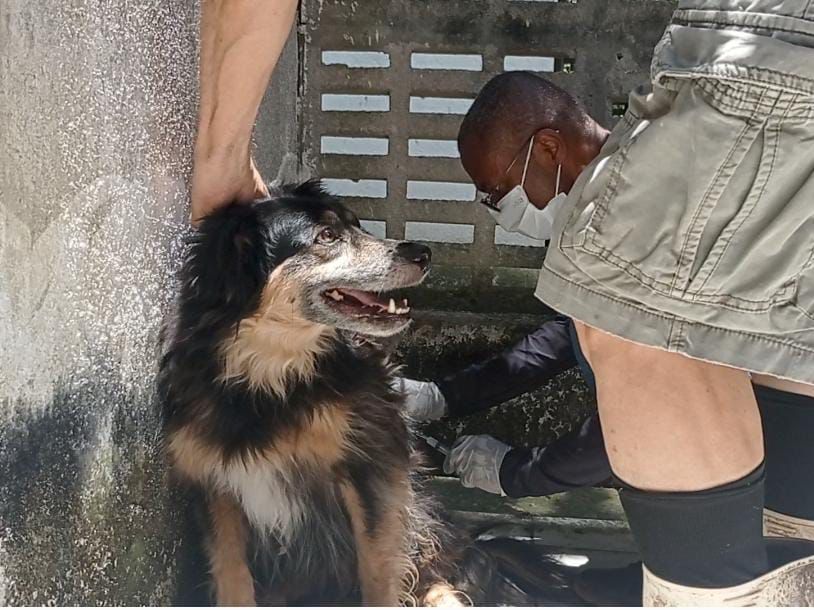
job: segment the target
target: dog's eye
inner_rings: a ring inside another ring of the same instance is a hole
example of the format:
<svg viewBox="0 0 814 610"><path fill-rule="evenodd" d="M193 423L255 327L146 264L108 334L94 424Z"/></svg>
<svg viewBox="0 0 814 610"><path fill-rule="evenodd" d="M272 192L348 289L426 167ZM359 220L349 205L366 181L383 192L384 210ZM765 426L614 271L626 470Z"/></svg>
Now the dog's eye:
<svg viewBox="0 0 814 610"><path fill-rule="evenodd" d="M317 237L318 242L326 244L334 242L338 237L336 233L330 228L325 228L320 231Z"/></svg>

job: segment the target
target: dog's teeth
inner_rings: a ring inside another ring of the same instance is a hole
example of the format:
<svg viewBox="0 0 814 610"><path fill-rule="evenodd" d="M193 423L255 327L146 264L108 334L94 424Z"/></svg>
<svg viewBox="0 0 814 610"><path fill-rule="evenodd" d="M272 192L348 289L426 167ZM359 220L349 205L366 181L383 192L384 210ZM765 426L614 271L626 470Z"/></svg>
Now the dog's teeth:
<svg viewBox="0 0 814 610"><path fill-rule="evenodd" d="M396 309L396 313L402 315L408 313L410 310L409 306L405 308L398 308Z"/></svg>
<svg viewBox="0 0 814 610"><path fill-rule="evenodd" d="M392 314L396 313L396 306L395 302L393 298L390 298L387 311L388 311L388 313Z"/></svg>
<svg viewBox="0 0 814 610"><path fill-rule="evenodd" d="M403 309L403 313L409 313L411 310L412 309L408 306L404 308Z"/></svg>
<svg viewBox="0 0 814 610"><path fill-rule="evenodd" d="M407 297L402 300L402 305L403 307L408 309L409 311L409 305Z"/></svg>
<svg viewBox="0 0 814 610"><path fill-rule="evenodd" d="M335 290L330 293L329 294L330 297L337 301L341 301L344 299L343 295L336 290Z"/></svg>

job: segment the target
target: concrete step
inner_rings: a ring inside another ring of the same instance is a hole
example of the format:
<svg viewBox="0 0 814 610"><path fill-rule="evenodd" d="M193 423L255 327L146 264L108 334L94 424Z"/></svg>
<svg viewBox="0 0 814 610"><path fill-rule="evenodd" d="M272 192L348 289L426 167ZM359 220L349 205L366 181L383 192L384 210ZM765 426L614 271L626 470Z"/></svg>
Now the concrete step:
<svg viewBox="0 0 814 610"><path fill-rule="evenodd" d="M478 541L510 541L524 544L532 550L528 555L528 568L532 573L538 569L543 580L542 570L556 570L562 579L563 588L557 592L559 603L568 606L588 605L573 590L573 582L585 569L622 567L639 560L616 490L609 489L587 488L540 498L511 499L499 497L479 490L463 488L457 478L439 476L431 479L427 486L442 502L454 524L466 530Z"/></svg>
<svg viewBox="0 0 814 610"><path fill-rule="evenodd" d="M429 490L440 499L453 520L477 535L487 532L494 536L507 536L545 545L573 549L635 553L635 547L616 491L611 489L587 488L544 497L515 499L502 497L475 489L465 489L455 477L433 477L428 484Z"/></svg>

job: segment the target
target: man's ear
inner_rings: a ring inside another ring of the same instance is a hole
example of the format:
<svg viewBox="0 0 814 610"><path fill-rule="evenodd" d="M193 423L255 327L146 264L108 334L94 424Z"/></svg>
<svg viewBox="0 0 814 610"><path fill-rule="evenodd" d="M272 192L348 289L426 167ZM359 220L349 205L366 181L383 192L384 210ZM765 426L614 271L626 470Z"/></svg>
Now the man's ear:
<svg viewBox="0 0 814 610"><path fill-rule="evenodd" d="M566 145L561 133L552 129L545 128L538 131L534 136L534 144L532 152L536 165L543 167L551 171L556 171L557 167L564 162L566 155Z"/></svg>
<svg viewBox="0 0 814 610"><path fill-rule="evenodd" d="M256 307L262 287L268 276L270 262L266 250L262 224L254 207L250 204L234 204L203 220L192 240L182 275L187 281L183 287L186 302L193 301L200 307L219 310L226 315L234 315L239 319Z"/></svg>

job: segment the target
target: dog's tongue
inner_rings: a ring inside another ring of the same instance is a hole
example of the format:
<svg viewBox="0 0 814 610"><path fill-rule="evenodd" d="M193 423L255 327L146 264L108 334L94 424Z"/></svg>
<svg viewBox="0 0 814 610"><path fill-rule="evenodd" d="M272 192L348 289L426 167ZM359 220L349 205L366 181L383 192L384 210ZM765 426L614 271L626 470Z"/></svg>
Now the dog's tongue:
<svg viewBox="0 0 814 610"><path fill-rule="evenodd" d="M366 306L375 306L386 309L388 307L388 303L384 301L374 293L370 292L354 290L347 288L343 288L339 291L353 298Z"/></svg>

